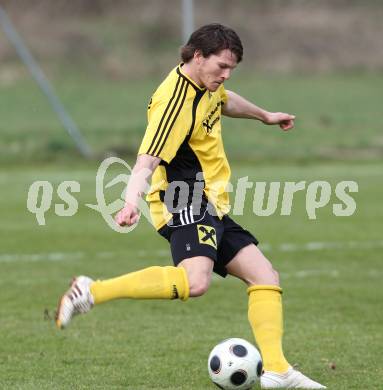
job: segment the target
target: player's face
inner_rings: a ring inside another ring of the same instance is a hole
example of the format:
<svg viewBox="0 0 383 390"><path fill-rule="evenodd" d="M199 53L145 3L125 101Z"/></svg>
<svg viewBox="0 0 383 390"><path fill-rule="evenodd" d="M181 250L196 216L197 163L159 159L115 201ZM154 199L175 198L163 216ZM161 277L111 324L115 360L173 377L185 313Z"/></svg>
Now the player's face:
<svg viewBox="0 0 383 390"><path fill-rule="evenodd" d="M206 58L201 55L200 54L197 60L198 68L198 76L200 81L202 85L212 92L216 91L221 84L230 78L232 70L237 66L237 60L236 55L226 48L217 54L213 54Z"/></svg>

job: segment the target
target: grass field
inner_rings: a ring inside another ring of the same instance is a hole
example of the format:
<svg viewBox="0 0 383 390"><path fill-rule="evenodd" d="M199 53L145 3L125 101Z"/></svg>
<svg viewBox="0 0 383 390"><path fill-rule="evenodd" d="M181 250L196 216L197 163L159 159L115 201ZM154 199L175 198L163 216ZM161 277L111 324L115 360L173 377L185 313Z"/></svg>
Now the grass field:
<svg viewBox="0 0 383 390"><path fill-rule="evenodd" d="M0 389L59 389L214 390L207 373L207 357L212 347L224 338L239 337L254 341L247 319L247 298L245 285L234 278L214 278L210 289L204 297L187 301L117 301L95 308L90 314L75 319L66 331L56 330L53 319L58 298L65 291L72 276L82 274L105 279L152 265L171 265L168 245L144 219L134 231L124 236L111 230L99 214L84 205L95 202L95 179L98 163L106 155L122 155L131 165L146 125L146 106L154 89L165 76L159 70L171 57L178 42L178 16L169 24L169 18L178 11L152 2L128 2L127 12L97 13L107 2L91 4L96 12L86 16L80 12L62 13L63 5L52 4L52 18L41 1L14 11L16 25L46 72L57 93L94 152L94 159L85 163L34 82L18 59L12 62L14 52L0 33L0 49L4 48L0 71ZM382 248L383 150L382 120L383 82L382 72L370 73L364 69L381 69L378 45L381 29L380 9L358 4L319 6L302 2L245 2L230 13L231 4L204 6L200 21L212 18L240 23L247 32L245 62L225 85L269 110L289 112L297 116L295 131L284 133L251 121L224 119L224 143L233 168L234 180L247 175L251 181L329 181L333 192L329 205L317 211L317 220L309 220L305 208L305 191L295 195L291 217L276 215L260 218L251 211L253 190L249 190L244 215L234 218L258 237L260 246L279 272L284 290L285 328L284 350L290 362L312 378L327 385L329 390L379 390L383 388L382 348L383 338ZM49 180L55 188L64 180L77 180L81 185L80 193L75 194L80 209L73 217L57 217L54 205L62 202L55 193L45 226L38 226L35 216L27 210L28 187L36 180ZM334 217L331 205L339 202L334 193L335 184L344 180L357 181L360 192L353 194L358 208L351 217ZM294 56L301 57L306 74L276 74L271 69L295 69ZM330 69L333 58L338 73L318 75L314 69ZM107 191L108 200L114 201L123 188L117 186ZM270 57L277 67L265 65ZM255 69L251 70L253 47ZM277 57L287 51L291 57ZM256 38L271 35L271 40Z"/></svg>
<svg viewBox="0 0 383 390"><path fill-rule="evenodd" d="M377 119L380 115L383 96L383 77L379 74L353 74L278 76L251 74L246 75L239 69L227 84L227 88L238 92L270 110L291 112L297 115L296 130L282 135L273 129L243 120L224 119L225 133L225 142L230 157L237 160L254 161L297 160L305 162L315 159L329 160L352 159L381 159L383 154L382 126ZM155 87L165 75L158 74L157 79L134 81L114 81L68 73L52 79L60 97L97 155L110 151L117 152L126 157L135 153L146 125L146 104ZM0 163L61 160L72 160L76 153L72 142L54 115L45 99L34 83L26 78L21 78L13 83L1 85L0 104Z"/></svg>
<svg viewBox="0 0 383 390"><path fill-rule="evenodd" d="M247 320L247 301L244 284L232 278L215 278L207 295L186 303L175 301L118 301L98 307L86 316L76 319L66 331L55 330L52 318L57 299L73 275L84 273L95 278L109 277L155 264L170 264L167 244L145 220L131 233L124 235L113 232L96 212L85 207L85 203L95 203L95 184L96 164L73 163L14 166L0 172L1 193L0 318L0 389L126 389L136 390L171 389L214 389L207 376L207 357L210 349L222 339L235 336L253 340ZM251 211L250 196L244 215L236 219L256 234L268 256L280 272L284 289L285 319L285 349L290 362L333 390L382 389L383 371L379 362L381 358L383 312L381 308L383 293L381 288L382 268L382 164L378 162L313 162L304 166L291 163L258 166L253 164L233 164L234 177L249 175L250 179L274 181L327 180L333 184L343 180L356 180L360 191L353 195L357 203L357 212L351 217L334 217L331 204L317 212L318 220L310 221L306 216L303 193L296 198L291 216L255 217ZM46 216L47 226L38 226L34 216L26 210L27 189L34 180L49 180L56 186L63 180L79 180L82 191L76 195L80 205L78 213L71 218L57 217L52 210ZM329 368L333 362L337 369Z"/></svg>
<svg viewBox="0 0 383 390"><path fill-rule="evenodd" d="M247 299L245 286L237 280L215 278L207 295L189 302L119 301L98 307L85 317L76 319L70 328L62 332L55 329L53 322L55 304L73 275L86 274L96 278L106 278L152 265L170 264L168 245L145 220L128 236L112 232L99 214L84 205L95 202L95 179L98 162L82 162L36 86L25 77L1 86L0 103L0 185L0 287L0 389L119 389L142 390L167 389L213 389L207 374L207 357L211 348L222 339L235 336L253 340L247 320ZM262 248L280 272L284 291L286 330L285 349L290 362L333 390L380 389L383 382L383 371L379 363L383 338L381 327L383 321L381 279L383 171L382 154L383 140L379 121L383 88L381 75L359 74L275 77L235 75L227 85L269 109L286 110L297 115L296 129L286 134L245 121L225 120L225 144L233 165L233 179L246 176L255 181L330 181L333 191L338 181L351 180L358 182L360 192L353 194L358 208L352 217L334 217L331 204L338 202L333 193L330 204L317 212L317 220L309 220L306 213L304 192L296 194L291 216L256 217L251 210L252 190L248 195L244 215L235 218L259 238ZM61 98L99 157L111 151L118 152L131 163L145 126L146 103L158 80L121 82L66 74L53 82ZM55 216L54 204L62 201L55 195L44 226L38 226L34 215L27 211L27 189L35 180L49 180L56 188L63 180L78 180L82 190L75 195L79 203L79 213L69 218ZM122 187L108 193L108 198L113 201Z"/></svg>

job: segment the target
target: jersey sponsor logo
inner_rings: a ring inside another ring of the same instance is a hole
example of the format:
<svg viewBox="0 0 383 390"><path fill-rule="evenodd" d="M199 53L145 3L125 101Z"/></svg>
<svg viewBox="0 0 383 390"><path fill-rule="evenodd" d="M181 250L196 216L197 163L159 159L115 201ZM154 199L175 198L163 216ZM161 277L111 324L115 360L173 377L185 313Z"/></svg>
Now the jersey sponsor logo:
<svg viewBox="0 0 383 390"><path fill-rule="evenodd" d="M223 103L222 102L218 102L214 109L208 114L206 118L203 122L202 124L207 134L210 134L213 130L214 125L221 119L221 115L220 117L219 112L220 105L221 107ZM213 120L214 115L218 112L218 116L216 116Z"/></svg>
<svg viewBox="0 0 383 390"><path fill-rule="evenodd" d="M216 231L213 227L206 225L202 225L198 224L197 227L199 242L201 244L206 244L211 246L217 249L217 246Z"/></svg>
<svg viewBox="0 0 383 390"><path fill-rule="evenodd" d="M213 130L214 125L220 120L220 116L217 116L210 124L208 120L206 120L202 123L204 127L207 134L211 134L211 133Z"/></svg>

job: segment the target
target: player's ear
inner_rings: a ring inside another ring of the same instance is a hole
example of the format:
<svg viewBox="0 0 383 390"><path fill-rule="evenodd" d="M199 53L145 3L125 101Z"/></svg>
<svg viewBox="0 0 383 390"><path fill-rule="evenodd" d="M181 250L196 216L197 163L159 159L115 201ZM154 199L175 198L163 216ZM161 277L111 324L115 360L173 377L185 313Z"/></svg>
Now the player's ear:
<svg viewBox="0 0 383 390"><path fill-rule="evenodd" d="M196 51L195 49L194 55L193 57L197 64L200 64L202 59L203 59L203 55L201 51L202 50L197 49Z"/></svg>

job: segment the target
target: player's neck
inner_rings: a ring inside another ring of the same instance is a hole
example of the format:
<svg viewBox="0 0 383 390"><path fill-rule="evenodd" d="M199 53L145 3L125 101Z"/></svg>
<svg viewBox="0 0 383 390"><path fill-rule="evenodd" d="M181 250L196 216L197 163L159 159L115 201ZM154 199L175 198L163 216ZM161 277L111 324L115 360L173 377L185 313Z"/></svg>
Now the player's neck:
<svg viewBox="0 0 383 390"><path fill-rule="evenodd" d="M197 70L196 69L192 62L187 63L183 64L182 68L181 68L183 73L191 79L195 83L202 88L204 87L203 83L202 82L198 76Z"/></svg>

